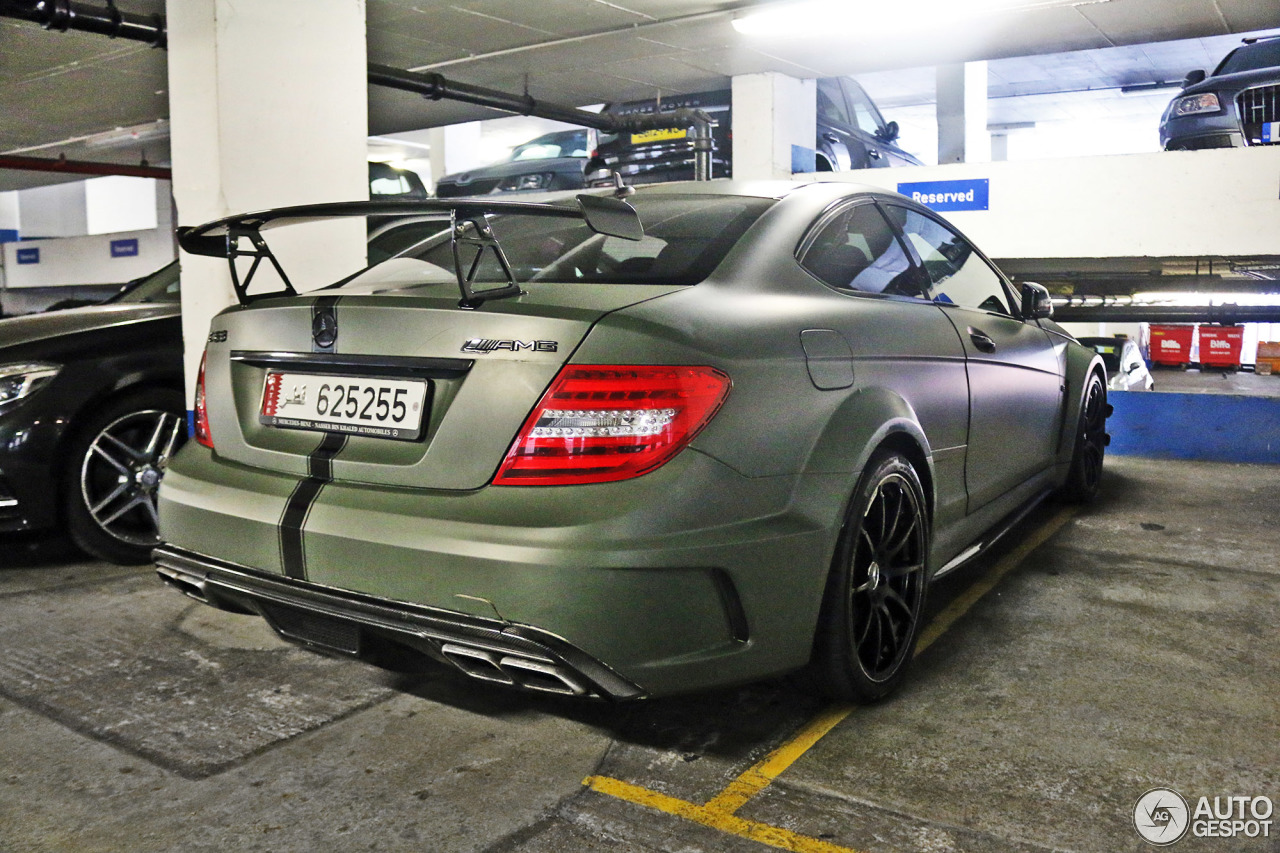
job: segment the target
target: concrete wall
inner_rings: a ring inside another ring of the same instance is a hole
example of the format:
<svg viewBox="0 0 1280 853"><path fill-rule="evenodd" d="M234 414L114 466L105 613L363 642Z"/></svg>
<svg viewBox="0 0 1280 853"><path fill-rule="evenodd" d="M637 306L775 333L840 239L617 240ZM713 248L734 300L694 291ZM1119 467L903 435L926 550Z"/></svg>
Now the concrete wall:
<svg viewBox="0 0 1280 853"><path fill-rule="evenodd" d="M953 211L944 214L991 256L1001 258L1075 258L1263 255L1280 253L1280 147L1215 150L868 170L809 176L865 183L897 191L898 183L988 178L989 210Z"/></svg>
<svg viewBox="0 0 1280 853"><path fill-rule="evenodd" d="M175 258L175 248L172 235L168 230L151 230L6 243L2 247L6 290L85 284L121 283L154 271ZM19 263L19 251L29 258L32 250L38 251L38 263ZM129 254L133 248L128 241L137 241L136 253Z"/></svg>

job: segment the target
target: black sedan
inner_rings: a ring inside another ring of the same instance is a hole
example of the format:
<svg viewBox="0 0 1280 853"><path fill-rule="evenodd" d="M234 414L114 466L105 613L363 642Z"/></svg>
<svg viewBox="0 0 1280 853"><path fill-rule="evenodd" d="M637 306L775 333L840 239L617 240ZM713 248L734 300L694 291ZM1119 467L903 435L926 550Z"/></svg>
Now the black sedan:
<svg viewBox="0 0 1280 853"><path fill-rule="evenodd" d="M144 563L157 542L155 492L171 455L186 438L178 266L176 261L140 281L105 304L0 320L0 533L63 527L81 548L98 557L120 563Z"/></svg>
<svg viewBox="0 0 1280 853"><path fill-rule="evenodd" d="M440 198L482 195L496 193L559 190L583 187L583 167L595 144L595 132L588 129L574 129L546 134L515 147L508 158L492 165L444 176L437 182L436 193Z"/></svg>

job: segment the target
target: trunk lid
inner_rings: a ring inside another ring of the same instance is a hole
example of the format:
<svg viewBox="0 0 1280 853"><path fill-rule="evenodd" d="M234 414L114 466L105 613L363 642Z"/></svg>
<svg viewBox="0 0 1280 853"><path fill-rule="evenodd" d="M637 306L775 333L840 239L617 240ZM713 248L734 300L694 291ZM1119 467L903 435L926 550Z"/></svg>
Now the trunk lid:
<svg viewBox="0 0 1280 853"><path fill-rule="evenodd" d="M488 302L476 310L459 309L457 286L440 283L381 292L329 291L255 303L251 308L231 309L213 319L207 357L206 386L211 431L216 455L241 464L304 477L320 472L336 481L446 490L475 490L489 483L530 410L597 320L607 314L681 288L649 285L530 284L521 297ZM332 405L338 384L362 390L355 412L371 416L370 426L377 430L379 413L392 409L378 402L377 389L386 388L383 401L413 405L415 385L422 388L421 435L408 441L347 431L368 429L354 416L351 427L297 428L299 421L283 415ZM275 422L263 422L264 392L275 396ZM268 390L268 378L274 372L283 376ZM324 385L325 402L315 402Z"/></svg>

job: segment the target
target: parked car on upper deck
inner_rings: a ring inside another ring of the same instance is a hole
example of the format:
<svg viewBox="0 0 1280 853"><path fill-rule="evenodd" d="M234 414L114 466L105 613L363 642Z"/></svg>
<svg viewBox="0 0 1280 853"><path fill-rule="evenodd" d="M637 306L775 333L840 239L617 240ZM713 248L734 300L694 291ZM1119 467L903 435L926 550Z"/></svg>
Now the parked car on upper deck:
<svg viewBox="0 0 1280 853"><path fill-rule="evenodd" d="M1246 38L1241 46L1231 50L1209 76L1200 70L1190 72L1186 78L1182 92L1170 102L1161 119L1160 142L1165 150L1184 150L1280 144L1280 35L1259 38Z"/></svg>
<svg viewBox="0 0 1280 853"><path fill-rule="evenodd" d="M160 491L159 573L183 593L217 607L259 613L284 637L315 648L375 659L411 649L485 682L572 695L635 698L743 682L807 667L822 691L845 699L874 700L894 689L911 659L929 582L982 552L1032 505L1056 490L1086 501L1100 488L1108 409L1101 359L1052 323L1048 291L1028 283L1019 291L964 237L935 213L899 195L852 183L709 182L640 187L625 201L599 192L533 203L472 199L307 206L229 218L182 234L186 251L225 255L229 229L267 242L251 251L266 255L272 227L326 215L438 215L437 231L395 257L310 294L241 281L238 305L214 317L197 390L195 435L171 466Z"/></svg>
<svg viewBox="0 0 1280 853"><path fill-rule="evenodd" d="M817 123L814 144L815 156L814 171L822 172L904 165L920 165L920 161L897 145L899 131L896 122L887 121L859 83L850 77L831 77L816 80ZM588 186L610 186L617 171L629 185L688 179L693 177L692 129L675 126L633 133L601 134L599 147L586 167ZM607 112L616 115L650 114L685 108L703 109L717 124L713 129L712 177L729 177L732 173L731 129L732 125L731 91L711 92L624 103L608 107Z"/></svg>
<svg viewBox="0 0 1280 853"><path fill-rule="evenodd" d="M507 159L491 165L443 176L436 184L436 195L443 198L498 193L564 190L583 187L583 168L595 146L596 131L584 128L548 133L515 147Z"/></svg>

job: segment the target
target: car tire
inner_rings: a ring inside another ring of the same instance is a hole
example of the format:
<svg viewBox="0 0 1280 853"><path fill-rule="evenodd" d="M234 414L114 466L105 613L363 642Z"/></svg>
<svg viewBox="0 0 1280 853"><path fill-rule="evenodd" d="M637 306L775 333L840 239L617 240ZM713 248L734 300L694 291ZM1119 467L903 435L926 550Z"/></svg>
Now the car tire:
<svg viewBox="0 0 1280 853"><path fill-rule="evenodd" d="M841 700L867 703L883 699L899 685L914 653L927 589L926 563L931 537L931 524L920 479L913 465L901 454L880 451L869 462L849 506L829 576L815 641L815 655L806 680L821 693Z"/></svg>
<svg viewBox="0 0 1280 853"><path fill-rule="evenodd" d="M171 457L186 439L185 402L182 393L167 389L147 389L107 402L80 425L68 445L61 480L67 531L77 546L93 556L119 564L148 563L152 549L159 544L155 493Z"/></svg>
<svg viewBox="0 0 1280 853"><path fill-rule="evenodd" d="M1071 502L1088 503L1095 499L1100 489L1105 452L1109 437L1106 432L1106 422L1112 408L1107 401L1106 386L1095 372L1091 374L1086 388L1075 433L1073 455L1066 481L1061 491L1062 497Z"/></svg>

